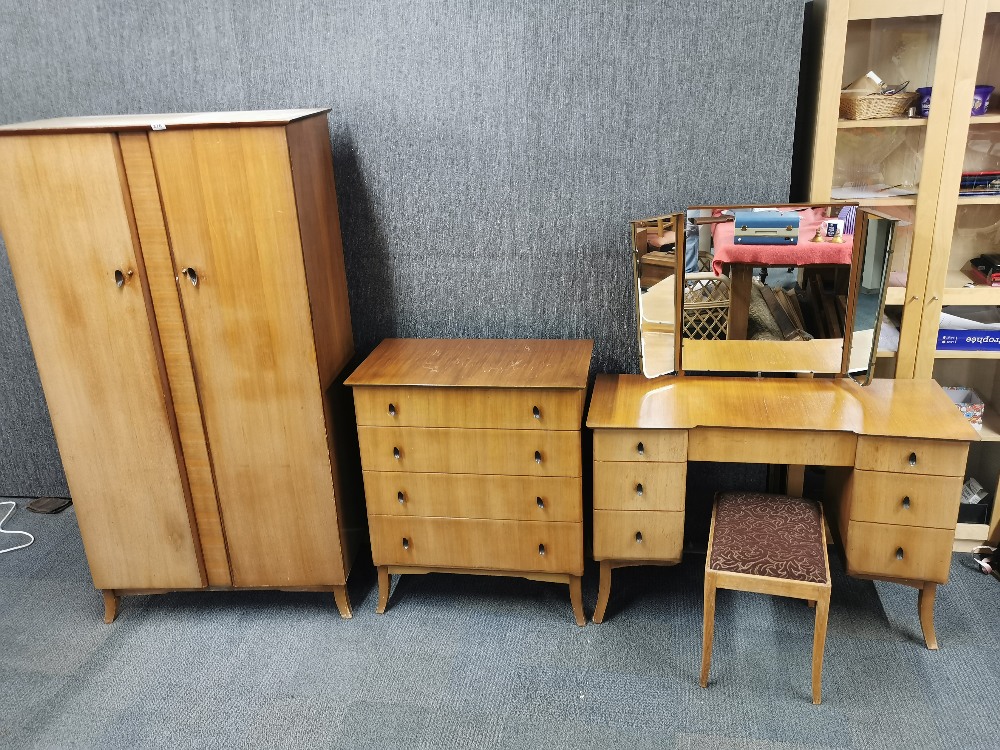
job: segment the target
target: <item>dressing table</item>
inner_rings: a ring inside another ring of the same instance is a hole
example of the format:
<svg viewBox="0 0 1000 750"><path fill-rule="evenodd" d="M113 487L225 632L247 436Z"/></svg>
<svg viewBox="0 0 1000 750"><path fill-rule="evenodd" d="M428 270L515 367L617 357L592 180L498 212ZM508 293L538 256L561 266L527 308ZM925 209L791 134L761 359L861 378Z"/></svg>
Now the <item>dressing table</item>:
<svg viewBox="0 0 1000 750"><path fill-rule="evenodd" d="M834 539L839 541L848 575L909 585L919 590L919 618L927 648L937 648L932 615L937 586L948 581L952 546L969 446L979 436L933 380L872 380L896 220L860 208L850 220L840 263L832 267L815 253L802 253L802 265L752 281L752 293L769 304L750 311L751 337L742 318L748 294L735 294L732 264L726 265L710 227L746 207L697 207L675 215L668 229L685 238L685 263L677 262L678 274L650 285L635 273L643 375L602 375L597 378L586 423L593 432L594 486L593 556L600 564L600 587L594 622L602 622L610 596L612 569L623 566L678 563L683 553L686 491L689 462L747 463L788 466L788 494L800 494L805 465L825 467L824 505ZM817 217L824 208L839 212L842 206L779 206ZM788 247L780 247L782 262L791 257ZM761 321L761 310L775 318ZM767 245L757 255L766 259Z"/></svg>

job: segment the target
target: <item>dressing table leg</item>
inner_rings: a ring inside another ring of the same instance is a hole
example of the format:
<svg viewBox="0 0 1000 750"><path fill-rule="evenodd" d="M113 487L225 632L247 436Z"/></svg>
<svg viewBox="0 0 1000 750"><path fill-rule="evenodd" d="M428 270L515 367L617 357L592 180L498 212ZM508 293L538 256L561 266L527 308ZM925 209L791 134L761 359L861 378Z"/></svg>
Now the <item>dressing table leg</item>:
<svg viewBox="0 0 1000 750"><path fill-rule="evenodd" d="M569 587L571 603L575 617L577 625L582 627L586 625L586 619L583 608L582 599L582 576L569 576Z"/></svg>
<svg viewBox="0 0 1000 750"><path fill-rule="evenodd" d="M103 598L105 609L104 622L108 624L112 623L115 619L117 615L119 603L119 599L114 590L102 590Z"/></svg>
<svg viewBox="0 0 1000 750"><path fill-rule="evenodd" d="M938 648L934 626L934 606L937 584L935 583L925 582L919 592L918 601L919 613L921 625L927 648L931 650L937 650Z"/></svg>
<svg viewBox="0 0 1000 750"><path fill-rule="evenodd" d="M350 602L347 591L346 585L334 586L334 596L340 615L344 619L352 619L352 614Z"/></svg>
<svg viewBox="0 0 1000 750"><path fill-rule="evenodd" d="M378 578L378 582L379 598L376 610L377 614L384 614L387 606L389 596L391 579L387 566L377 566Z"/></svg>
<svg viewBox="0 0 1000 750"><path fill-rule="evenodd" d="M598 597L594 614L592 619L595 624L599 624L603 622L610 594L612 565L610 560L600 560L599 586Z"/></svg>
<svg viewBox="0 0 1000 750"><path fill-rule="evenodd" d="M704 597L703 649L700 684L703 688L707 686L709 676L713 642L716 592L715 576L710 572L706 570Z"/></svg>

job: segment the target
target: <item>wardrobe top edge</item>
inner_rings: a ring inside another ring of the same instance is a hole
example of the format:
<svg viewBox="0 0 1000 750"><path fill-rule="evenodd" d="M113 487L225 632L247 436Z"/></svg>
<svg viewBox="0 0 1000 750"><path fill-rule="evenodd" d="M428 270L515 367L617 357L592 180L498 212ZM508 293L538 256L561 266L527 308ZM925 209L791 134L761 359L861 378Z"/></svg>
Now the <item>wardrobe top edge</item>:
<svg viewBox="0 0 1000 750"><path fill-rule="evenodd" d="M302 109L156 114L66 117L0 125L0 135L48 134L67 133L122 131L153 131L191 128L284 125L309 117L328 113L330 108Z"/></svg>

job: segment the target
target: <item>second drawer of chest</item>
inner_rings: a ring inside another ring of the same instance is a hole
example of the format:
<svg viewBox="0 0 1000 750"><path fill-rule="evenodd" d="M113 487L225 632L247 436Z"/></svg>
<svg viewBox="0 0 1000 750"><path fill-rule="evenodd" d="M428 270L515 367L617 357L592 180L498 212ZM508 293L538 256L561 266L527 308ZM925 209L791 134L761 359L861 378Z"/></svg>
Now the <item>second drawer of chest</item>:
<svg viewBox="0 0 1000 750"><path fill-rule="evenodd" d="M669 562L680 561L683 548L684 512L638 511L610 511L594 510L594 535L593 546L594 558L598 560L645 560Z"/></svg>
<svg viewBox="0 0 1000 750"><path fill-rule="evenodd" d="M581 476L581 445L579 432L571 431L411 428L359 426L358 431L363 469L367 470L541 476Z"/></svg>
<svg viewBox="0 0 1000 750"><path fill-rule="evenodd" d="M582 522L582 479L578 477L547 477L364 471L365 496L368 512L373 515L484 518L543 521Z"/></svg>
<svg viewBox="0 0 1000 750"><path fill-rule="evenodd" d="M947 583L951 561L954 532L946 529L928 528L851 521L848 526L845 548L849 573L942 583Z"/></svg>
<svg viewBox="0 0 1000 750"><path fill-rule="evenodd" d="M604 510L638 510L683 511L684 505L687 463L606 462L594 461L594 508Z"/></svg>
<svg viewBox="0 0 1000 750"><path fill-rule="evenodd" d="M852 495L850 520L946 529L955 529L963 481L961 477L932 476L856 470L852 477Z"/></svg>
<svg viewBox="0 0 1000 750"><path fill-rule="evenodd" d="M408 566L561 573L583 575L583 528L581 523L467 519L370 516L369 521L373 559L375 565L404 565Z"/></svg>

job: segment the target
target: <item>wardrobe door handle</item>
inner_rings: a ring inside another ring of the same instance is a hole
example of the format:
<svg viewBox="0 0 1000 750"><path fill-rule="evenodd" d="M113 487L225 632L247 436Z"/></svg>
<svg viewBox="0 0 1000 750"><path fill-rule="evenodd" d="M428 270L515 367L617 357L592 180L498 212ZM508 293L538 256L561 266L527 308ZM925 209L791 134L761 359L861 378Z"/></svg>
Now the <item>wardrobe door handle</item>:
<svg viewBox="0 0 1000 750"><path fill-rule="evenodd" d="M397 498L399 503L401 504L405 504L406 499L403 491L399 491L397 494Z"/></svg>
<svg viewBox="0 0 1000 750"><path fill-rule="evenodd" d="M535 451L534 455L534 459L536 464L541 464L542 462L542 455L539 451Z"/></svg>
<svg viewBox="0 0 1000 750"><path fill-rule="evenodd" d="M915 452L911 452L911 453L908 460L909 460L909 465L912 466L916 466L917 462L917 456Z"/></svg>
<svg viewBox="0 0 1000 750"><path fill-rule="evenodd" d="M199 283L199 279L198 272L192 267L186 267L182 269L181 274L187 278L191 282L192 286L197 287Z"/></svg>
<svg viewBox="0 0 1000 750"><path fill-rule="evenodd" d="M393 403L389 403L388 406L388 414L393 417L395 417L397 413L396 408Z"/></svg>
<svg viewBox="0 0 1000 750"><path fill-rule="evenodd" d="M533 406L532 409L532 414L534 419L539 420L541 419L541 414L540 410L538 406Z"/></svg>
<svg viewBox="0 0 1000 750"><path fill-rule="evenodd" d="M904 558L904 551L902 547L898 547L896 551L895 556L897 560L903 560Z"/></svg>
<svg viewBox="0 0 1000 750"><path fill-rule="evenodd" d="M401 457L401 453L398 447L393 447L393 456L395 460L400 460Z"/></svg>
<svg viewBox="0 0 1000 750"><path fill-rule="evenodd" d="M637 445L637 451L640 456L644 456L644 446L643 442L639 442Z"/></svg>
<svg viewBox="0 0 1000 750"><path fill-rule="evenodd" d="M902 500L902 507L905 509L909 509L911 506L911 502L909 496L905 496Z"/></svg>
<svg viewBox="0 0 1000 750"><path fill-rule="evenodd" d="M118 288L122 288L127 281L132 277L134 273L131 269L125 272L120 269L116 269L114 273L115 283Z"/></svg>

